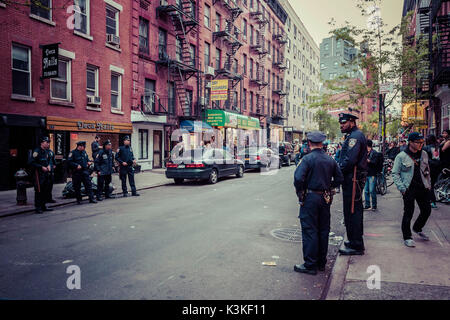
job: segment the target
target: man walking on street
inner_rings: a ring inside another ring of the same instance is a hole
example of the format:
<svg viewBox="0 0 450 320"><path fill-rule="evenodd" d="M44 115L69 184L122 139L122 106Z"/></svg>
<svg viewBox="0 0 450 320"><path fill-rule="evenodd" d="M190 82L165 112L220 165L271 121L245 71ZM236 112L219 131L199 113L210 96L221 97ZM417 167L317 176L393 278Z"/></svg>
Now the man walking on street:
<svg viewBox="0 0 450 320"><path fill-rule="evenodd" d="M78 141L76 149L72 150L68 157L69 167L73 169L72 175L73 185L77 201L77 204L81 204L82 199L81 190L81 184L82 182L88 195L90 203L98 203L94 198L90 176L89 171L89 166L93 163L89 159L88 155L85 150L86 145L86 141Z"/></svg>
<svg viewBox="0 0 450 320"><path fill-rule="evenodd" d="M422 231L431 213L431 207L429 194L431 187L430 170L428 162L428 156L426 152L422 150L424 139L422 135L417 132L412 132L408 138L408 146L405 151L400 152L396 157L392 173L393 180L403 197L404 207L404 212L402 222L402 231L405 245L409 247L415 247L415 243L412 238L411 229L411 221L413 217L415 202L416 201L420 209L420 213L413 226L413 231L419 235L423 240L428 241L429 237Z"/></svg>
<svg viewBox="0 0 450 320"><path fill-rule="evenodd" d="M120 147L117 151L116 158L120 165L120 169L119 174L122 185L123 196L127 198L128 194L126 180L128 175L128 178L132 193L132 196L139 196L136 190L135 182L134 177L134 170L133 166L136 162L132 149L130 145L130 137L125 135L124 141L124 145Z"/></svg>
<svg viewBox="0 0 450 320"><path fill-rule="evenodd" d="M317 270L324 271L326 263L330 228L330 208L332 200L332 190L340 185L343 181L343 177L338 165L332 158L327 155L323 149L323 141L327 138L322 132L316 131L308 134L307 137L311 152L303 157L295 171L294 180L294 184L301 208L299 216L302 230L302 237L304 264L294 266L294 271L313 275L317 274Z"/></svg>
<svg viewBox="0 0 450 320"><path fill-rule="evenodd" d="M380 165L382 155L373 149L373 144L372 140L367 140L367 154L368 172L366 181L364 189L365 195L365 205L364 209L367 210L372 209L374 212L377 208L377 196L376 191L377 179L377 175L380 171L381 166ZM371 199L372 197L372 207L371 204Z"/></svg>
<svg viewBox="0 0 450 320"><path fill-rule="evenodd" d="M105 198L107 199L111 198L110 189L110 184L112 179L113 167L113 154L111 149L112 147L110 140L106 140L103 144L103 149L100 150L96 157L94 161L95 165L95 170L97 173L97 201L103 201L102 195L103 191L105 194Z"/></svg>
<svg viewBox="0 0 450 320"><path fill-rule="evenodd" d="M344 177L344 181L342 185L343 193L343 201L344 221L346 228L348 241L344 242L345 248L339 250L340 254L345 255L363 255L365 249L363 239L363 214L362 191L364 187L367 173L367 143L364 134L360 131L356 125L356 116L346 113L340 113L339 118L341 132L346 133L346 137L341 152L339 160L339 165Z"/></svg>
<svg viewBox="0 0 450 320"><path fill-rule="evenodd" d="M53 209L46 207L46 202L50 188L50 176L51 164L50 157L48 151L50 140L47 136L40 139L40 147L35 149L34 150L29 160L29 164L32 166L34 175L35 203L35 211L37 214L41 214L45 211L53 211Z"/></svg>

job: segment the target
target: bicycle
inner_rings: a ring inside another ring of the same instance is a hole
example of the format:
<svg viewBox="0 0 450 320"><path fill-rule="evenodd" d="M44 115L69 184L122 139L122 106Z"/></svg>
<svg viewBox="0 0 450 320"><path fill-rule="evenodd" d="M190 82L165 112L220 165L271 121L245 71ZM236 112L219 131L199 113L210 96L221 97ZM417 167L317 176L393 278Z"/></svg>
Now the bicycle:
<svg viewBox="0 0 450 320"><path fill-rule="evenodd" d="M383 164L382 172L377 174L376 190L378 194L385 195L387 192L387 188L391 186L394 182L391 174L393 166L393 161L389 159L386 159Z"/></svg>
<svg viewBox="0 0 450 320"><path fill-rule="evenodd" d="M434 191L436 199L437 202L448 203L450 203L450 170L446 168L444 168L438 178L434 186Z"/></svg>

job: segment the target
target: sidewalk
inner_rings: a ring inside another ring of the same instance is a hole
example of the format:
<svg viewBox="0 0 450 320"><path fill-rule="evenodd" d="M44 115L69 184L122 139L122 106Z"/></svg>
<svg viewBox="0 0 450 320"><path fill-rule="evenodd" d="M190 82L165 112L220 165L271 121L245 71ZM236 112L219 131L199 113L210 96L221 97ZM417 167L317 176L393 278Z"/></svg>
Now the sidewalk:
<svg viewBox="0 0 450 320"><path fill-rule="evenodd" d="M413 237L416 243L416 248L409 248L404 245L400 226L403 213L403 202L400 194L393 185L386 195L378 197L378 211L365 211L364 220L364 238L366 250L364 256L342 256L338 255L330 278L328 291L326 296L326 300L394 300L398 299L407 300L432 300L450 299L450 207L444 204L438 204L438 209L433 209L424 231L430 236L430 242L423 241L413 233ZM381 273L381 289L368 289L367 280L374 272L367 272L367 268L372 265L379 266ZM413 221L417 218L419 210L416 204Z"/></svg>
<svg viewBox="0 0 450 320"><path fill-rule="evenodd" d="M34 188L32 187L27 188L27 205L16 205L16 190L0 191L0 217L21 213L34 211ZM135 181L137 190L141 190L165 185L173 182L173 180L165 178L165 169L153 169L155 170L145 171L135 174ZM55 184L53 188L53 198L58 202L53 204L47 204L48 207L55 207L76 202L77 201L73 198L66 199L62 197L62 191L65 187L65 183L60 184ZM122 194L121 183L117 173L112 175L112 183L115 189L114 194ZM128 191L130 192L130 188L127 180ZM86 199L87 197L82 198Z"/></svg>

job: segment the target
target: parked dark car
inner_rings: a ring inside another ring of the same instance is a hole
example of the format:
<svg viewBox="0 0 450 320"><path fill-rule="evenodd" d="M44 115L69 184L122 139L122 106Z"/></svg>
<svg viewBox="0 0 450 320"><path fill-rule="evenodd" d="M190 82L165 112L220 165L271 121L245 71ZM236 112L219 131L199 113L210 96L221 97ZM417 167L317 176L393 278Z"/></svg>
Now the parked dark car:
<svg viewBox="0 0 450 320"><path fill-rule="evenodd" d="M245 170L256 169L262 170L276 167L277 168L281 168L281 162L279 156L272 151L271 149L263 147L248 147L238 153L238 159L244 161L245 165Z"/></svg>
<svg viewBox="0 0 450 320"><path fill-rule="evenodd" d="M293 146L288 142L280 142L279 147L279 156L282 163L284 165L290 166L293 161L295 164L295 156Z"/></svg>
<svg viewBox="0 0 450 320"><path fill-rule="evenodd" d="M182 156L170 160L166 165L166 178L173 178L176 184L180 184L183 183L184 179L196 179L205 180L212 184L217 183L218 179L225 176L234 175L240 178L244 176L244 162L235 158L228 152L222 149L210 149L205 148L201 149L196 149L186 150Z"/></svg>

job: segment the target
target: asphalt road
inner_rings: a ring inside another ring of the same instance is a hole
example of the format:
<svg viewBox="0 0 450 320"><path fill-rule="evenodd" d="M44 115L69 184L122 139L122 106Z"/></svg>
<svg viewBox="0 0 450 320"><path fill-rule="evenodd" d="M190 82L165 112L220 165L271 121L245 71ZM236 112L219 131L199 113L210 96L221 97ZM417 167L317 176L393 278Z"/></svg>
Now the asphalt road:
<svg viewBox="0 0 450 320"><path fill-rule="evenodd" d="M139 192L142 196L107 200L96 204L70 205L42 215L26 214L0 219L0 299L319 299L324 288L338 247L330 244L329 253L330 258L326 270L314 276L293 272L293 265L302 262L301 243L278 240L270 232L279 228L299 228L298 206L292 183L294 166L283 168L274 175L262 175L257 172L246 172L242 179L233 177L222 179L215 186L193 181L180 186L173 184ZM341 201L338 196L332 208L332 231L339 235L343 234ZM69 290L66 285L68 277L67 268L72 265L79 266L81 273L81 289ZM275 261L277 266L266 266L261 263Z"/></svg>

